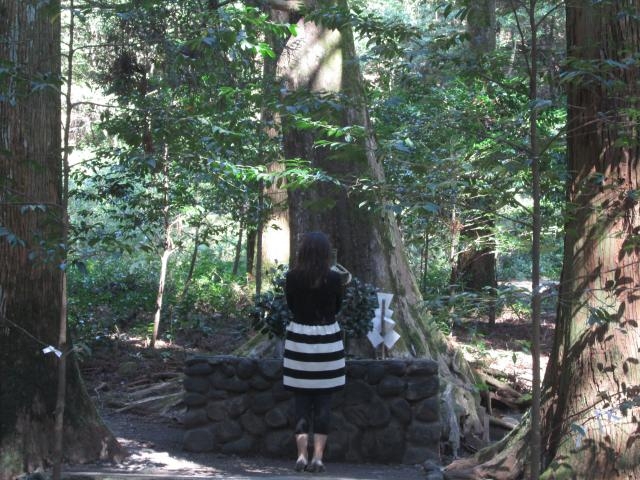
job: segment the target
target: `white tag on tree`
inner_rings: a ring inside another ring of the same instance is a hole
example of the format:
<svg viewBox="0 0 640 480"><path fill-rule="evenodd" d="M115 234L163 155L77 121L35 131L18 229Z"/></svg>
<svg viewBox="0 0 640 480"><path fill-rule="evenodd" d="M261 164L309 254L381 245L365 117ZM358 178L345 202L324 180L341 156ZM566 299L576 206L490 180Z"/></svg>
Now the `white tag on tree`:
<svg viewBox="0 0 640 480"><path fill-rule="evenodd" d="M61 353L59 350L52 346L48 346L42 349L43 354L54 353L59 359L62 355L62 351Z"/></svg>

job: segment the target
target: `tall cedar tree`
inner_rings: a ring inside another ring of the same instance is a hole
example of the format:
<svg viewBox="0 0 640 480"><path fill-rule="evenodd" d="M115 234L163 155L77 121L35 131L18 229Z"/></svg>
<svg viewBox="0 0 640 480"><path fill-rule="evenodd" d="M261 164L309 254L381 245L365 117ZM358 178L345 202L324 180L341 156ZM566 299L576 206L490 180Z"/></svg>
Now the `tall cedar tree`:
<svg viewBox="0 0 640 480"><path fill-rule="evenodd" d="M568 160L571 177L568 187L569 213L566 226L563 266L555 341L543 386L541 412L542 478L612 479L617 478L638 478L640 473L640 429L638 421L640 400L639 320L640 252L640 211L637 194L640 188L640 148L638 142L637 117L640 89L637 53L640 49L639 1L596 2L580 0L567 2L567 34L569 61L566 77L568 88ZM447 479L472 478L513 479L528 478L528 426L525 422L501 444L481 452L478 456L451 464L445 473Z"/></svg>
<svg viewBox="0 0 640 480"><path fill-rule="evenodd" d="M0 388L0 480L12 478L24 471L32 471L52 462L58 359L54 354L45 355L41 349L49 345L57 345L62 294L60 242L63 219L61 192L62 187L60 118L61 112L59 84L61 64L60 45L60 7L57 2L45 3L35 0L4 0L0 4L0 63L10 74L0 78ZM68 461L83 462L111 456L119 452L119 445L100 420L88 396L72 354L69 354L67 377L68 388L64 433L64 450Z"/></svg>

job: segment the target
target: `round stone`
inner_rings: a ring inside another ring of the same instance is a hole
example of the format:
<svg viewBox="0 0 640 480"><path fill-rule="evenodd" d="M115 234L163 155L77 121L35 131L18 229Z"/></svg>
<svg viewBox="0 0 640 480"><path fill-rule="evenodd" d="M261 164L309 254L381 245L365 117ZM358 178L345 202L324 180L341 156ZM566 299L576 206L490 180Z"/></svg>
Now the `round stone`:
<svg viewBox="0 0 640 480"><path fill-rule="evenodd" d="M381 380L377 387L378 393L382 396L397 396L404 393L406 386L406 381L399 377L395 376L387 376Z"/></svg>
<svg viewBox="0 0 640 480"><path fill-rule="evenodd" d="M207 362L200 362L189 365L185 368L185 374L190 376L207 375L213 371L213 367Z"/></svg>
<svg viewBox="0 0 640 480"><path fill-rule="evenodd" d="M237 365L236 370L238 377L245 380L252 378L256 370L256 363L254 359L243 358L239 360Z"/></svg>
<svg viewBox="0 0 640 480"><path fill-rule="evenodd" d="M409 400L418 400L437 395L439 388L439 381L438 377L432 377L425 380L413 382L409 382L407 386L406 398Z"/></svg>

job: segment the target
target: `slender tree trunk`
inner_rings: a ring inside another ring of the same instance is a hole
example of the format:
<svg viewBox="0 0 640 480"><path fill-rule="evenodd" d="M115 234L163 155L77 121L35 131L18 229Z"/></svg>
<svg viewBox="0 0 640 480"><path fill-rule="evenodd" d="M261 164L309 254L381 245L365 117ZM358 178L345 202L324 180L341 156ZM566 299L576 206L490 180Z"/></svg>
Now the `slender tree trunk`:
<svg viewBox="0 0 640 480"><path fill-rule="evenodd" d="M56 455L55 412L64 425L63 439L65 459L70 462L85 462L113 456L121 451L116 441L100 420L84 388L73 352L66 356L66 365L60 366L57 355L43 353L42 348L66 344L64 326L59 323L63 313L64 282L60 267L63 256L57 246L63 241L64 217L60 144L61 104L57 82L60 77L60 8L58 3L44 4L35 0L5 0L0 3L0 37L0 63L11 68L0 84L0 196L0 480L11 479L23 472L50 466ZM64 412L56 406L58 383L65 384ZM31 88L46 80L52 84L46 88ZM56 373L66 369L62 383Z"/></svg>
<svg viewBox="0 0 640 480"><path fill-rule="evenodd" d="M200 237L200 224L196 227L196 231L194 237L194 244L192 252L190 259L189 268L187 275L184 281L184 285L182 290L176 302L177 305L181 305L187 295L190 286L192 281L198 256ZM235 263L234 268L235 270Z"/></svg>
<svg viewBox="0 0 640 480"><path fill-rule="evenodd" d="M263 269L263 236L265 219L264 218L265 213L264 210L264 186L262 181L259 182L258 213L258 225L256 233L256 242L255 287L255 292L256 296L260 295L262 287Z"/></svg>
<svg viewBox="0 0 640 480"><path fill-rule="evenodd" d="M541 217L540 164L538 138L538 110L534 105L531 109L530 118L530 156L532 172L532 195L533 199L532 266L531 278L532 290L531 308L532 376L531 436L530 447L530 479L538 480L540 473L541 452L540 393L540 310L541 304L540 281L540 259ZM538 43L536 13L536 0L529 0L529 25L531 29L529 72L529 90L530 104L535 105L538 98Z"/></svg>
<svg viewBox="0 0 640 480"><path fill-rule="evenodd" d="M242 252L242 246L244 235L244 220L241 220L240 222L237 242L236 242L234 258L232 273L233 276L237 276L239 269Z"/></svg>
<svg viewBox="0 0 640 480"><path fill-rule="evenodd" d="M150 343L150 348L154 349L156 343L159 331L167 272L169 259L173 251L173 243L171 233L169 188L170 177L169 176L169 162L168 147L166 144L163 159L163 181L163 226L164 236L163 249L161 259L160 271L156 301L156 308L154 316L152 337Z"/></svg>
<svg viewBox="0 0 640 480"><path fill-rule="evenodd" d="M248 228L246 234L247 239L246 242L246 254L247 274L251 275L255 273L254 271L256 244L257 232L255 228Z"/></svg>
<svg viewBox="0 0 640 480"><path fill-rule="evenodd" d="M52 476L54 480L60 480L64 447L64 416L66 399L67 341L67 320L68 310L66 266L68 262L69 218L68 211L69 189L69 169L70 133L72 109L72 100L73 70L75 22L74 0L70 0L69 7L68 46L67 51L66 88L64 118L63 154L62 203L63 226L62 237L64 248L62 261L66 267L61 269L61 276L62 288L58 350L63 353L59 360L54 433L54 459Z"/></svg>
<svg viewBox="0 0 640 480"><path fill-rule="evenodd" d="M640 210L635 192L640 190L640 151L635 113L640 105L640 73L637 63L628 61L640 48L639 1L594 3L590 0L574 0L567 3L567 38L570 59L586 70L578 71L568 84L568 159L571 176L568 187L569 213L565 233L564 256L554 345L544 380L541 399L542 479L571 478L589 480L640 478L640 448L638 424L640 391L640 364L638 360L640 307L637 292L640 287L640 251L637 240L640 229ZM529 423L523 423L514 434L497 447L448 467L445 478L483 478L506 479L530 478L526 463L531 435Z"/></svg>
<svg viewBox="0 0 640 480"><path fill-rule="evenodd" d="M421 284L420 289L423 294L426 292L428 279L429 260L430 250L430 237L429 230L425 227L423 245L421 257Z"/></svg>
<svg viewBox="0 0 640 480"><path fill-rule="evenodd" d="M449 247L449 263L451 270L451 276L448 287L449 298L451 298L456 294L458 273L457 272L460 239L461 235L461 224L458 218L458 207L455 198L452 203L450 219L450 235L451 239ZM451 321L453 324L453 306L449 307ZM451 323L451 328L454 326Z"/></svg>
<svg viewBox="0 0 640 480"><path fill-rule="evenodd" d="M153 331L150 343L150 348L154 349L158 337L164 294L169 259L171 255L172 251L171 247L165 247L161 256L161 266L158 284L158 288L156 302L156 309L154 314Z"/></svg>

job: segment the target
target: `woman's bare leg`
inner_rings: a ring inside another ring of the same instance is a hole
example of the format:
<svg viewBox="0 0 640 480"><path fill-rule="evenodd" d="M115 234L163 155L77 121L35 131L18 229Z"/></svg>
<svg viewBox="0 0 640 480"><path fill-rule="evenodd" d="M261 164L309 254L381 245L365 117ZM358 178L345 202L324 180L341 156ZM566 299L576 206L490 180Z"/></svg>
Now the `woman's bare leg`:
<svg viewBox="0 0 640 480"><path fill-rule="evenodd" d="M326 446L327 438L327 434L314 434L313 456L311 464L311 471L319 472L324 471L323 458L324 451Z"/></svg>
<svg viewBox="0 0 640 480"><path fill-rule="evenodd" d="M327 440L327 434L314 434L314 443L313 460L316 460L322 462Z"/></svg>
<svg viewBox="0 0 640 480"><path fill-rule="evenodd" d="M296 463L296 469L303 469L307 466L308 462L308 434L296 434L296 441L298 456Z"/></svg>

